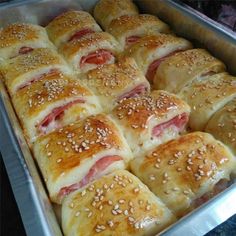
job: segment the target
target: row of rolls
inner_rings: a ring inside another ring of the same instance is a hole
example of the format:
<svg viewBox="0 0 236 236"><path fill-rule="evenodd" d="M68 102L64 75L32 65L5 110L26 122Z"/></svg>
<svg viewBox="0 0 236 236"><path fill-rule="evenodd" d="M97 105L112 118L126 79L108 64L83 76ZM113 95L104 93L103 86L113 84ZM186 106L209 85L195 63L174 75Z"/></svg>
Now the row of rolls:
<svg viewBox="0 0 236 236"><path fill-rule="evenodd" d="M40 169L46 185L50 199L54 203L62 205L61 216L62 229L65 235L150 235L158 233L189 212L204 203L230 185L236 170L236 79L227 73L225 65L203 49L196 48L187 40L176 36L167 25L155 16L146 14L139 14L138 10L131 0L99 0L93 11L94 19L88 12L71 10L64 13L53 19L45 28L37 25L17 23L8 26L0 30L0 71L30 148Z"/></svg>

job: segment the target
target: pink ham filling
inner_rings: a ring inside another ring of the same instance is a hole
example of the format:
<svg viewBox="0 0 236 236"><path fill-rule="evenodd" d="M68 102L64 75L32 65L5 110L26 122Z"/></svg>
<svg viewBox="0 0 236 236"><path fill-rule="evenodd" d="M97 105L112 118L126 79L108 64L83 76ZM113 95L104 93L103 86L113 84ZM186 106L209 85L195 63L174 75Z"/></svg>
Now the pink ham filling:
<svg viewBox="0 0 236 236"><path fill-rule="evenodd" d="M183 51L181 50L177 50L173 52L165 56L164 56L161 58L154 60L149 66L146 74L146 78L151 82L153 81L155 74L157 70L161 63L162 62L169 57L177 53L178 52Z"/></svg>
<svg viewBox="0 0 236 236"><path fill-rule="evenodd" d="M41 80L43 77L52 75L60 73L59 72L59 70L57 69L52 69L46 73L40 74L42 75L37 76L26 82L20 86L19 86L17 90L20 90L28 86L37 81Z"/></svg>
<svg viewBox="0 0 236 236"><path fill-rule="evenodd" d="M113 156L107 156L103 157L100 159L94 164L86 175L79 183L73 184L69 186L61 188L61 189L58 195L61 198L78 189L81 188L97 178L99 174L112 164L117 161L124 160L119 156L115 155Z"/></svg>
<svg viewBox="0 0 236 236"><path fill-rule="evenodd" d="M64 105L53 109L51 113L49 114L39 123L38 128L40 132L40 133L44 134L48 132L48 126L53 122L58 121L63 117L65 110L69 109L72 106L78 103L82 103L86 102L82 99L77 99L77 100L70 102ZM53 127L52 129L55 128L59 128L57 127ZM56 126L56 124L54 125Z"/></svg>
<svg viewBox="0 0 236 236"><path fill-rule="evenodd" d="M221 180L214 186L213 190L194 200L192 204L193 207L196 208L205 203L213 197L217 195L217 194L221 192L225 189L230 185L229 181L227 179L223 179Z"/></svg>
<svg viewBox="0 0 236 236"><path fill-rule="evenodd" d="M26 54L34 50L33 48L29 47L21 47L19 51L19 54Z"/></svg>
<svg viewBox="0 0 236 236"><path fill-rule="evenodd" d="M128 46L138 41L141 37L139 36L129 36L131 37L127 37L126 40L126 45Z"/></svg>
<svg viewBox="0 0 236 236"><path fill-rule="evenodd" d="M146 92L147 92L148 89L146 85L144 84L140 84L130 91L127 92L121 95L118 99L119 100L123 99L124 98L129 98L144 94Z"/></svg>
<svg viewBox="0 0 236 236"><path fill-rule="evenodd" d="M111 59L115 57L113 56L112 52L109 51L104 49L99 49L94 52L90 53L87 55L82 57L80 63L80 67L82 67L86 64L91 64L102 65L106 63L111 60Z"/></svg>
<svg viewBox="0 0 236 236"><path fill-rule="evenodd" d="M78 31L69 38L68 42L73 41L73 40L82 38L83 36L96 32L91 29L83 29L79 31Z"/></svg>
<svg viewBox="0 0 236 236"><path fill-rule="evenodd" d="M171 127L172 126L176 127L179 131L183 130L183 129L188 121L189 117L187 113L183 113L183 114L177 116L168 121L158 125L154 127L152 131L152 135L155 137L157 137L163 134L164 130Z"/></svg>

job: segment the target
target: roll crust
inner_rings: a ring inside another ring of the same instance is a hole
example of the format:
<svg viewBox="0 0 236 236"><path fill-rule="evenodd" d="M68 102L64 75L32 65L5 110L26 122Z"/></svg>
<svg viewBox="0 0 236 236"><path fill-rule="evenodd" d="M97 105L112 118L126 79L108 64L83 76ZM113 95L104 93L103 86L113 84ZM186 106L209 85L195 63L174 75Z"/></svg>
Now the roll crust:
<svg viewBox="0 0 236 236"><path fill-rule="evenodd" d="M71 74L71 70L63 59L55 50L47 48L38 48L27 54L18 56L18 57L7 60L0 65L0 69L1 71L9 91L12 95L19 89L24 86L29 84L31 80L32 81L41 77L42 75L53 72L61 72L65 74Z"/></svg>
<svg viewBox="0 0 236 236"><path fill-rule="evenodd" d="M235 97L236 97L236 78L226 73L219 73L221 74L216 74L203 79L202 81L195 81L191 84L182 89L180 93L180 97L184 99L191 107L191 112L189 124L190 128L194 130L204 130L207 123L214 113L223 107L224 105Z"/></svg>
<svg viewBox="0 0 236 236"><path fill-rule="evenodd" d="M118 43L113 36L105 32L99 32L91 34L90 34L80 39L71 41L64 44L59 48L60 52L64 55L69 64L71 64L78 73L84 73L91 69L93 69L97 67L96 63L92 63L89 65L82 66L81 63L82 58L87 56L91 53L95 53L100 50L106 50L112 53L113 57L112 59L105 63L106 64L114 63L114 58L120 51L120 47Z"/></svg>
<svg viewBox="0 0 236 236"><path fill-rule="evenodd" d="M22 89L13 94L12 99L14 107L21 122L26 135L31 143L35 141L37 137L53 131L53 130L64 126L79 119L85 118L86 116L100 112L100 106L97 102L96 98L87 88L80 85L79 82L71 77L59 73L45 76L41 79L35 82L29 86ZM57 110L61 108L65 108L60 112ZM44 119L49 116L48 121ZM53 119L49 117L55 115Z"/></svg>
<svg viewBox="0 0 236 236"><path fill-rule="evenodd" d="M100 159L107 156L112 157L118 156L122 158L110 168L107 166L101 171L101 166L96 166L98 173L94 177L98 178L100 176L116 169L122 169L126 167L130 159L132 159L132 155L126 142L119 130L109 117L103 114L100 114L95 116L91 116L82 121L69 125L61 129L39 138L35 143L33 147L35 157L37 161L47 185L50 197L53 202L60 203L63 197L69 193L69 192L62 194L59 192L64 188L69 188L74 184L80 183L86 185L84 178L87 174L91 174L89 171L96 163ZM77 188L81 188L80 184Z"/></svg>
<svg viewBox="0 0 236 236"><path fill-rule="evenodd" d="M22 54L27 52L26 48L28 48L30 52L30 49L38 48L53 47L52 43L49 40L46 32L44 28L40 26L36 25L19 23L14 23L0 30L0 58L4 60L10 58L15 57L22 53Z"/></svg>
<svg viewBox="0 0 236 236"><path fill-rule="evenodd" d="M66 236L79 235L123 235L153 235L159 232L165 227L171 224L175 219L171 213L159 199L137 178L127 171L123 170L120 170L103 177L93 183L81 191L76 192L67 197L63 203L62 210L62 220L63 230Z"/></svg>
<svg viewBox="0 0 236 236"><path fill-rule="evenodd" d="M206 50L202 49L194 49L180 52L168 58L162 62L158 68L154 78L154 87L157 89L161 89L166 90L173 93L177 93L185 86L189 84L196 79L201 79L205 76L210 73L217 73L225 71L225 65L220 61L214 57L209 54Z"/></svg>
<svg viewBox="0 0 236 236"><path fill-rule="evenodd" d="M89 13L84 11L76 11L72 10L64 13L60 15L55 18L47 25L46 29L51 40L57 47L61 44L68 41L69 40L78 32L82 30L89 30L92 32L97 32L102 31L100 27Z"/></svg>
<svg viewBox="0 0 236 236"><path fill-rule="evenodd" d="M142 96L126 99L121 100L119 103L114 109L112 113L117 122L123 130L124 134L127 139L132 151L136 154L140 153L151 148L156 145L169 140L178 136L179 132L183 130L188 120L188 116L190 112L190 107L182 100L176 96L165 91L159 90L155 90L157 91L152 91L150 95ZM173 121L174 119L178 119L182 120L182 116L184 120L180 127L178 129L177 126ZM154 128L159 126L160 132L154 131Z"/></svg>
<svg viewBox="0 0 236 236"><path fill-rule="evenodd" d="M133 4L132 0L100 0L96 5L94 11L94 16L98 23L106 30L111 22L113 20L121 16L126 15L138 15L138 11L137 7Z"/></svg>
<svg viewBox="0 0 236 236"><path fill-rule="evenodd" d="M159 35L155 35L147 36L143 37L140 39L125 51L125 55L133 57L136 61L138 65L146 76L146 77L150 77L148 75L149 66L154 62L157 60L163 59L177 51L186 50L192 48L192 46L190 42L182 38L176 37L172 35L160 34ZM152 78L147 79L152 80L154 75L156 70L159 67L155 66L157 67L153 68L155 71L153 72L152 73Z"/></svg>
<svg viewBox="0 0 236 236"><path fill-rule="evenodd" d="M112 21L107 30L110 33L115 37L122 46L124 48L128 46L133 42L135 41L134 39L130 38L130 41L129 37L133 37L140 38L144 36L151 35L155 35L161 33L169 33L170 31L168 25L163 22L156 17L156 16L145 14L141 14L137 15L125 15L115 19Z"/></svg>
<svg viewBox="0 0 236 236"><path fill-rule="evenodd" d="M223 108L219 110L215 113L207 124L205 130L210 133L216 138L220 140L227 145L231 149L235 156L236 156L236 98L234 98L234 99L226 104Z"/></svg>
<svg viewBox="0 0 236 236"><path fill-rule="evenodd" d="M207 193L213 190L214 186L222 179L229 179L230 174L236 166L234 157L227 147L220 142L216 140L209 134L201 132L194 132L182 136L177 139L170 141L155 148L145 156L134 159L131 163L132 172L138 177L171 209L177 216L181 216L187 213L194 206L193 202Z"/></svg>
<svg viewBox="0 0 236 236"><path fill-rule="evenodd" d="M138 67L136 63L133 58L122 57L118 62L114 64L106 65L102 66L88 72L83 81L94 93L99 99L104 110L107 111L111 111L117 103L120 100L126 97L132 97L145 94L150 91L150 86L148 82Z"/></svg>

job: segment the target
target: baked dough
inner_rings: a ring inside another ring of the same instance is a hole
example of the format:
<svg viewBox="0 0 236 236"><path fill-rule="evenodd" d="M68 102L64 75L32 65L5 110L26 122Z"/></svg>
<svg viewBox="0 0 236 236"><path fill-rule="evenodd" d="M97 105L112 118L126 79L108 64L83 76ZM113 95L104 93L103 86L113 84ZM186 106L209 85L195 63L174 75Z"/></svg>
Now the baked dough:
<svg viewBox="0 0 236 236"><path fill-rule="evenodd" d="M102 235L108 235L119 236L124 235L131 236L154 235L175 221L175 218L172 214L160 200L136 177L127 171L123 170L118 170L113 173L103 177L93 183L82 190L77 191L68 196L63 203L62 208L62 225L65 236L79 236Z"/></svg>
<svg viewBox="0 0 236 236"><path fill-rule="evenodd" d="M104 111L111 111L120 99L127 98L145 94L150 91L150 85L138 67L134 59L125 57L120 59L117 63L101 66L93 70L90 70L84 78L83 82L90 88L99 99Z"/></svg>
<svg viewBox="0 0 236 236"><path fill-rule="evenodd" d="M63 43L83 36L90 33L102 31L100 27L89 13L84 11L78 11L72 10L64 13L58 16L54 19L47 25L46 29L51 40L57 47Z"/></svg>
<svg viewBox="0 0 236 236"><path fill-rule="evenodd" d="M129 46L135 42L140 38L144 36L151 35L155 35L161 33L169 33L170 31L168 25L163 22L156 17L156 16L145 14L142 14L138 15L125 15L113 20L109 26L107 30L110 33L115 37L122 46L124 48L128 47Z"/></svg>
<svg viewBox="0 0 236 236"><path fill-rule="evenodd" d="M73 66L75 70L79 73L85 73L90 70L95 68L99 65L115 63L115 57L120 51L120 46L113 36L105 32L98 32L92 34L86 35L80 39L71 41L64 44L60 47L60 51L65 57L69 64Z"/></svg>
<svg viewBox="0 0 236 236"><path fill-rule="evenodd" d="M157 145L177 137L185 128L188 121L188 117L190 112L190 107L182 100L176 96L165 91L159 90L152 91L150 95L146 95L133 98L125 99L121 100L112 112L115 119L122 129L125 136L133 152L137 156Z"/></svg>
<svg viewBox="0 0 236 236"><path fill-rule="evenodd" d="M204 130L207 123L214 113L223 107L224 105L235 97L236 97L236 78L226 73L219 73L205 78L201 81L195 81L191 84L182 89L180 93L180 97L184 99L191 107L191 112L190 116L189 125L192 130Z"/></svg>
<svg viewBox="0 0 236 236"><path fill-rule="evenodd" d="M129 56L134 57L138 65L146 76L148 80L152 82L156 71L161 62L169 56L174 54L174 53L192 48L192 46L190 42L182 38L176 37L172 35L161 34L157 35L145 36L140 39L125 51L125 55Z"/></svg>
<svg viewBox="0 0 236 236"><path fill-rule="evenodd" d="M227 145L231 149L235 156L236 156L236 98L235 98L229 102L222 108L215 113L207 124L206 129L205 127L206 132L212 133L214 137L220 140Z"/></svg>
<svg viewBox="0 0 236 236"><path fill-rule="evenodd" d="M154 88L166 90L170 92L175 93L179 92L183 87L189 84L196 79L203 79L203 77L213 73L217 73L225 71L225 65L220 61L214 57L209 54L206 50L202 49L194 49L181 52L168 58L161 63L156 72L153 83L154 83Z"/></svg>
<svg viewBox="0 0 236 236"><path fill-rule="evenodd" d="M97 101L97 98L85 87L80 85L78 81L63 74L57 73L58 74L47 75L29 86L15 92L12 97L13 104L24 129L26 136L31 143L35 141L38 136L44 135L79 119L85 118L87 116L100 112L101 108Z"/></svg>
<svg viewBox="0 0 236 236"><path fill-rule="evenodd" d="M132 0L100 0L96 5L94 11L94 16L98 23L106 30L111 22L113 20L121 16L126 15L138 15L138 11L137 7L133 4Z"/></svg>
<svg viewBox="0 0 236 236"><path fill-rule="evenodd" d="M20 23L16 23L8 26L2 29L0 29L0 61L14 57L15 57L21 54L25 54L36 48L54 47L53 45L48 38L47 34L44 28L40 26L36 25Z"/></svg>
<svg viewBox="0 0 236 236"><path fill-rule="evenodd" d="M51 200L57 203L61 203L62 199L71 192L84 186L95 179L103 175L118 169L123 169L127 167L128 163L132 158L132 155L128 145L119 130L109 117L103 114L100 114L95 116L91 116L82 121L70 125L44 136L40 137L35 143L33 147L35 157L45 180Z"/></svg>
<svg viewBox="0 0 236 236"><path fill-rule="evenodd" d="M220 142L214 139L212 135L201 132L194 132L182 136L177 139L168 142L159 146L144 156L139 158L134 159L131 163L132 172L146 184L177 216L181 216L185 214L193 208L207 200L214 195L221 186L223 180L229 180L231 172L236 168L235 159L229 149Z"/></svg>
<svg viewBox="0 0 236 236"><path fill-rule="evenodd" d="M70 74L72 73L70 69L66 63L63 59L55 50L47 48L38 48L28 53L5 61L0 65L0 69L3 76L8 89L11 95L12 95L18 90L29 85L35 81L43 77L44 75L49 74L57 73L58 71L66 74Z"/></svg>

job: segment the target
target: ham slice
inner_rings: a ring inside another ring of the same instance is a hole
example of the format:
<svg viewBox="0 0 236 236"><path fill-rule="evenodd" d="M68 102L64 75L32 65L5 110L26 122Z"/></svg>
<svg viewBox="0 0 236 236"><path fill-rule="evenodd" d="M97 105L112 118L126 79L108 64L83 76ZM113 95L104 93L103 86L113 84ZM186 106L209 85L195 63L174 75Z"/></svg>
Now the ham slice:
<svg viewBox="0 0 236 236"><path fill-rule="evenodd" d="M146 92L147 92L148 89L146 85L145 84L141 84L137 86L133 89L121 95L118 99L118 101L123 99L125 98L129 98L144 94Z"/></svg>
<svg viewBox="0 0 236 236"><path fill-rule="evenodd" d="M158 68L161 63L162 62L167 58L177 53L178 52L182 51L183 50L178 50L176 51L175 51L167 55L162 57L155 60L150 64L146 73L146 78L151 82L152 82L156 72Z"/></svg>
<svg viewBox="0 0 236 236"><path fill-rule="evenodd" d="M81 188L97 178L101 172L105 170L106 168L112 164L117 161L123 160L120 156L114 155L112 156L107 156L103 157L96 162L91 168L84 178L78 183L76 183L66 187L63 187L58 194L60 198L62 198L72 192L80 188Z"/></svg>
<svg viewBox="0 0 236 236"><path fill-rule="evenodd" d="M38 124L38 128L41 134L45 134L54 129L60 127L58 123L59 123L58 121L63 117L65 110L69 109L72 106L78 103L82 103L86 102L81 98L74 101L72 101L64 105L53 109L51 113L50 113Z"/></svg>
<svg viewBox="0 0 236 236"><path fill-rule="evenodd" d="M80 67L82 67L86 64L91 64L102 65L109 61L113 58L114 58L113 53L109 51L104 49L99 49L94 52L90 53L87 55L82 57L80 63Z"/></svg>
<svg viewBox="0 0 236 236"><path fill-rule="evenodd" d="M141 37L139 36L130 36L126 38L126 46L129 46L134 43L138 41Z"/></svg>
<svg viewBox="0 0 236 236"><path fill-rule="evenodd" d="M54 75L59 74L59 70L57 69L52 69L47 72L39 75L26 82L20 86L19 86L17 90L20 90L32 84L33 83L42 79L46 76L50 76Z"/></svg>
<svg viewBox="0 0 236 236"><path fill-rule="evenodd" d="M33 48L29 47L21 47L19 51L19 54L26 54L34 50Z"/></svg>
<svg viewBox="0 0 236 236"><path fill-rule="evenodd" d="M72 41L76 39L77 40L83 37L83 36L96 32L91 29L83 29L79 31L78 31L69 38L68 42Z"/></svg>
<svg viewBox="0 0 236 236"><path fill-rule="evenodd" d="M164 132L164 130L172 126L173 126L179 130L179 131L183 130L183 129L188 121L189 118L187 113L183 113L183 114L177 116L168 121L158 125L153 128L152 133L153 136L158 137Z"/></svg>

